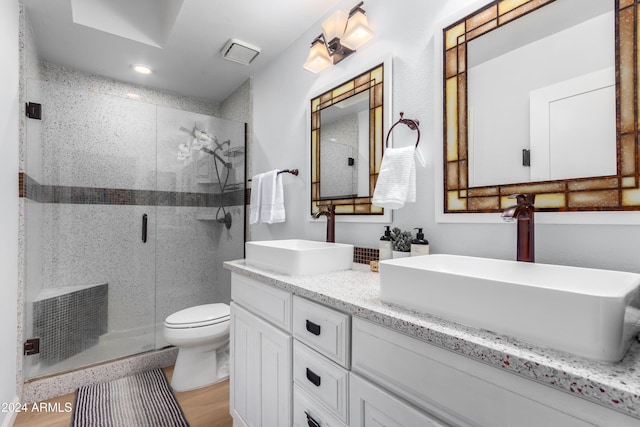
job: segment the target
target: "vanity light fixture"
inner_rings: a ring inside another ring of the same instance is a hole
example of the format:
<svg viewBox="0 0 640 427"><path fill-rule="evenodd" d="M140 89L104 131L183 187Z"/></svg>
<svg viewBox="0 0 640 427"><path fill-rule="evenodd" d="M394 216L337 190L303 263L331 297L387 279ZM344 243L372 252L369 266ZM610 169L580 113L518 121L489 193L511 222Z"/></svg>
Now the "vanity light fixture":
<svg viewBox="0 0 640 427"><path fill-rule="evenodd" d="M336 64L352 54L361 46L373 38L374 34L369 27L365 12L361 7L364 2L360 2L347 14L343 11L338 10L322 23L323 33L314 39L311 45L309 53L304 65L305 69L314 73L318 73L331 65Z"/></svg>
<svg viewBox="0 0 640 427"><path fill-rule="evenodd" d="M134 70L134 71L140 74L147 75L153 74L153 70L149 67L145 65L139 64L135 64L130 67Z"/></svg>

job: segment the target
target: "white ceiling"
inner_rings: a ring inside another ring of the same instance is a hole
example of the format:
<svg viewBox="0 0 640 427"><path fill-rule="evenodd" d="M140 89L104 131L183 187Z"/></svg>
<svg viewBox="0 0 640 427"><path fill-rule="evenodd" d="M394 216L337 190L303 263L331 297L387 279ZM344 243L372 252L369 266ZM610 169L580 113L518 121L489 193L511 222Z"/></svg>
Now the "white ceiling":
<svg viewBox="0 0 640 427"><path fill-rule="evenodd" d="M336 5L340 0L235 0L231 1L211 0L153 0L163 11L151 10L146 6L148 13L141 13L141 7L151 0L49 0L22 0L34 33L38 54L41 60L131 83L144 85L192 97L222 101L246 80L268 64ZM220 51L229 38L235 38L261 48L261 54L248 66L224 60ZM154 69L154 74L147 76L136 75L131 69L131 64L147 64ZM300 67L306 58L300 57ZM176 24L170 26L173 16ZM92 5L87 11L87 3Z"/></svg>

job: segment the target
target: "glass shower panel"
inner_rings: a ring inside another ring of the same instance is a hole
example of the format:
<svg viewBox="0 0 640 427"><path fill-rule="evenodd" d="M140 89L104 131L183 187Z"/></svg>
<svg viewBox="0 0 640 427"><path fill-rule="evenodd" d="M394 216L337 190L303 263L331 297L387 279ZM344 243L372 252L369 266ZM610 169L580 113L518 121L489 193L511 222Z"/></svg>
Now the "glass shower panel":
<svg viewBox="0 0 640 427"><path fill-rule="evenodd" d="M153 349L155 320L154 294L155 290L156 109L154 105L50 83L30 80L27 85L29 100L43 105L42 121L27 120L25 173L26 191L25 229L27 242L25 276L26 338L40 337L40 354L25 357L25 379L84 366ZM147 243L142 240L143 217L147 214Z"/></svg>
<svg viewBox="0 0 640 427"><path fill-rule="evenodd" d="M184 308L215 302L230 303L230 273L221 266L224 261L243 258L244 239L245 127L242 123L170 108L158 107L157 117L158 151L157 161L158 193L157 225L156 304L156 349L167 345L163 335L163 321L169 315Z"/></svg>

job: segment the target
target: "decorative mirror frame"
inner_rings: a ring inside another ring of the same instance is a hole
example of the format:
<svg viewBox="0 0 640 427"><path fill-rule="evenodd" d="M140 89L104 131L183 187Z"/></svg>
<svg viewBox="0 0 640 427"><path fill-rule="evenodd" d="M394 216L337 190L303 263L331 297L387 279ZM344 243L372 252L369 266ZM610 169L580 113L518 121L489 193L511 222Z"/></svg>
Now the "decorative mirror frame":
<svg viewBox="0 0 640 427"><path fill-rule="evenodd" d="M536 210L548 212L605 211L640 211L640 170L637 117L640 110L636 93L638 72L636 32L640 33L639 17L640 5L638 0L615 0L616 103L617 161L617 171L616 175L478 187L468 187L468 175L466 57L466 42L508 23L555 0L496 0L443 29L442 72L443 116L443 210L445 214L470 213L491 213L498 212L513 204L508 195L520 193L536 193Z"/></svg>
<svg viewBox="0 0 640 427"><path fill-rule="evenodd" d="M310 105L311 109L310 121L311 181L310 212L311 216L319 211L321 206L333 204L337 215L355 215L378 216L385 215L384 209L372 204L373 191L379 172L384 150L384 132L387 125L385 118L385 108L389 108L385 100L385 92L389 82L384 81L390 78L385 75L389 66L385 61L373 67L367 71L311 99ZM321 199L320 194L321 179L319 162L320 156L320 138L321 110L337 103L345 99L369 89L369 154L369 193L368 197Z"/></svg>

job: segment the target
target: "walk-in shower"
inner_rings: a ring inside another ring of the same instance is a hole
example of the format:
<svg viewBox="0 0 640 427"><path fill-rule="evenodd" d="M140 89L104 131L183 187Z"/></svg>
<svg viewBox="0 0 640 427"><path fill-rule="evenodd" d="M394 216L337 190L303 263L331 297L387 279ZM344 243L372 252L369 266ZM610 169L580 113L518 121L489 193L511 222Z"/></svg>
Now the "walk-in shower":
<svg viewBox="0 0 640 427"><path fill-rule="evenodd" d="M245 124L191 111L168 95L159 102L143 102L71 85L62 80L32 79L27 81L27 99L42 105L42 120L26 119L23 181L25 245L25 339L39 339L39 353L24 357L24 378L29 379L166 347L161 326L169 314L190 306L230 300L230 275L222 266L223 261L242 257L244 244L245 156Z"/></svg>

